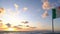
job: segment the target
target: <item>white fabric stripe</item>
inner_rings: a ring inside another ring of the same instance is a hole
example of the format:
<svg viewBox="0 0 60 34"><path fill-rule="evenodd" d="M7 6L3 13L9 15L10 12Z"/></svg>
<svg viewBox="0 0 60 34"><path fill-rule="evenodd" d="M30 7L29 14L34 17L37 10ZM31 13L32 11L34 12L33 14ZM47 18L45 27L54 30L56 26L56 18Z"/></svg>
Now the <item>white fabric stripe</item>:
<svg viewBox="0 0 60 34"><path fill-rule="evenodd" d="M58 7L56 10L56 18L59 18L60 16L60 9Z"/></svg>

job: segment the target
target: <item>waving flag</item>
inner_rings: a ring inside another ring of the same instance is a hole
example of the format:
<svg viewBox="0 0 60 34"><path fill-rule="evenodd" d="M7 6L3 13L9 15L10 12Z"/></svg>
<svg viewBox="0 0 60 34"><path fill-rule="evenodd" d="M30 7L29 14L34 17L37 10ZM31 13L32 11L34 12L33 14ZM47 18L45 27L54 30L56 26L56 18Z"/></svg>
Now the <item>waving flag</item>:
<svg viewBox="0 0 60 34"><path fill-rule="evenodd" d="M53 9L52 10L52 17L53 19L58 18L60 17L60 7L58 7Z"/></svg>

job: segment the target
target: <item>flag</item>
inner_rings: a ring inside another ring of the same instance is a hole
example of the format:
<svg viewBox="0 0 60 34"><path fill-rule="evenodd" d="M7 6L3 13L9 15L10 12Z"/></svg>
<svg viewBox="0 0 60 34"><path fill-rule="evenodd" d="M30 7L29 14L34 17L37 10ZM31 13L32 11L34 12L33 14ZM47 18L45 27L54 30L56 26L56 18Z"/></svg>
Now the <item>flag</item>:
<svg viewBox="0 0 60 34"><path fill-rule="evenodd" d="M60 7L56 7L58 8L53 8L52 11L52 17L53 19L58 18L60 17Z"/></svg>

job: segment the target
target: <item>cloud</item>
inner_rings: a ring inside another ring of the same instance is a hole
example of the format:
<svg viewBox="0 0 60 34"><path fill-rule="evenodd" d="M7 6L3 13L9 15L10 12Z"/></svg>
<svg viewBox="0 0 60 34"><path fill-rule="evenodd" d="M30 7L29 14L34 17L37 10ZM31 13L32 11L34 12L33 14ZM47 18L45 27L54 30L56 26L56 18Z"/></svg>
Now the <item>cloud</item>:
<svg viewBox="0 0 60 34"><path fill-rule="evenodd" d="M26 24L30 22L27 21L23 21L20 23Z"/></svg>
<svg viewBox="0 0 60 34"><path fill-rule="evenodd" d="M9 23L5 24L9 27L11 27L11 24Z"/></svg>
<svg viewBox="0 0 60 34"><path fill-rule="evenodd" d="M42 7L45 11L46 10L50 9L50 5L48 1L44 1Z"/></svg>
<svg viewBox="0 0 60 34"><path fill-rule="evenodd" d="M10 7L9 9L8 7L7 11L11 11Z"/></svg>
<svg viewBox="0 0 60 34"><path fill-rule="evenodd" d="M17 10L19 7L17 4L14 4L15 9Z"/></svg>
<svg viewBox="0 0 60 34"><path fill-rule="evenodd" d="M7 13L9 13L11 15L15 15L16 11L15 13L11 8L9 8L7 9Z"/></svg>
<svg viewBox="0 0 60 34"><path fill-rule="evenodd" d="M53 2L55 3L51 3L51 9L54 8L59 5L59 2Z"/></svg>
<svg viewBox="0 0 60 34"><path fill-rule="evenodd" d="M26 25L26 27L31 27L28 25Z"/></svg>
<svg viewBox="0 0 60 34"><path fill-rule="evenodd" d="M29 8L25 7L24 6L23 11L27 11L28 9Z"/></svg>
<svg viewBox="0 0 60 34"><path fill-rule="evenodd" d="M5 9L4 8L0 8L0 14L3 13L4 13Z"/></svg>
<svg viewBox="0 0 60 34"><path fill-rule="evenodd" d="M19 5L15 3L14 6L16 10L15 14L19 14L20 13L19 9L18 11Z"/></svg>
<svg viewBox="0 0 60 34"><path fill-rule="evenodd" d="M5 13L5 8L0 8L0 19Z"/></svg>
<svg viewBox="0 0 60 34"><path fill-rule="evenodd" d="M42 18L46 18L48 16L48 12L46 11L42 14Z"/></svg>
<svg viewBox="0 0 60 34"><path fill-rule="evenodd" d="M49 10L51 7L50 2L49 4L48 0L42 0L40 1L44 4L42 4L42 8L45 10Z"/></svg>
<svg viewBox="0 0 60 34"><path fill-rule="evenodd" d="M51 9L51 6L49 2L47 1L49 0L41 0L43 4L42 5L43 10L44 10L46 11L42 14L42 18L46 18L48 15L48 14L47 10Z"/></svg>
<svg viewBox="0 0 60 34"><path fill-rule="evenodd" d="M45 2L49 0L41 0L41 2Z"/></svg>
<svg viewBox="0 0 60 34"><path fill-rule="evenodd" d="M30 28L34 29L32 28L38 28L36 27L30 27Z"/></svg>
<svg viewBox="0 0 60 34"><path fill-rule="evenodd" d="M8 13L11 15L15 15L15 16L19 14L20 13L17 9L17 11L13 11L10 7L9 9L8 7L7 12Z"/></svg>

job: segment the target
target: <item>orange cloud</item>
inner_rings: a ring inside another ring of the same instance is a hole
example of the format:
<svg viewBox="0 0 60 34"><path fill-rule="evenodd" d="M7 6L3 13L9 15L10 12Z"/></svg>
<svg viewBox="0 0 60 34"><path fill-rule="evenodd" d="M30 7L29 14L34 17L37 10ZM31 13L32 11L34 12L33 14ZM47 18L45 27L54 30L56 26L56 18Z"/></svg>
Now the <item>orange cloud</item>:
<svg viewBox="0 0 60 34"><path fill-rule="evenodd" d="M42 8L45 10L46 10L50 9L50 5L48 1L44 1L46 2L43 2Z"/></svg>
<svg viewBox="0 0 60 34"><path fill-rule="evenodd" d="M23 11L27 11L28 9L29 8L25 7L24 6Z"/></svg>
<svg viewBox="0 0 60 34"><path fill-rule="evenodd" d="M2 12L3 14L5 10L4 9L4 8L0 8L0 15Z"/></svg>
<svg viewBox="0 0 60 34"><path fill-rule="evenodd" d="M43 4L42 5L43 10L45 10L45 11L42 15L43 18L45 18L49 15L48 14L47 10L51 9L51 6L49 2L47 1L49 0L42 0Z"/></svg>
<svg viewBox="0 0 60 34"><path fill-rule="evenodd" d="M0 19L2 17L5 12L5 8L0 8Z"/></svg>

